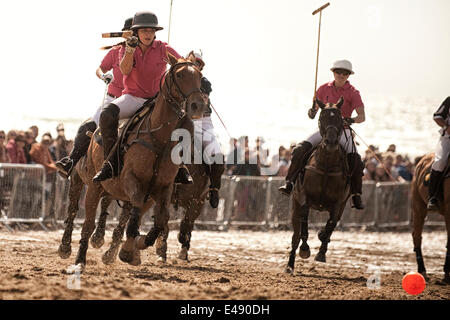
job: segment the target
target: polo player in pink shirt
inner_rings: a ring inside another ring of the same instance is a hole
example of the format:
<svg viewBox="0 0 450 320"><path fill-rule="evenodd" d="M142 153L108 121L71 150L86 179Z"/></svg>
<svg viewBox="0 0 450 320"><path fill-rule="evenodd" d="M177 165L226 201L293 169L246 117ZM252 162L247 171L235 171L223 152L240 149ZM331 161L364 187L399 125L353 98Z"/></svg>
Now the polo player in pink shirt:
<svg viewBox="0 0 450 320"><path fill-rule="evenodd" d="M341 97L345 100L341 108L342 116L346 125L340 140L341 145L347 153L347 159L352 173L351 180L351 188L353 207L361 210L364 209L361 198L362 190L362 179L364 166L360 156L357 151L349 125L353 123L361 123L365 121L365 115L364 106L359 92L348 80L350 74L354 74L351 63L346 60L339 60L334 63L331 69L335 80L320 86L316 93L316 97L323 102L336 104ZM278 189L284 194L289 196L292 191L295 181L302 169L303 159L308 151L319 144L322 138L319 129L306 140L300 143L294 148L291 163L286 178L286 184ZM313 119L318 109L316 103L308 113L309 117ZM357 117L351 118L353 111L356 111Z"/></svg>
<svg viewBox="0 0 450 320"><path fill-rule="evenodd" d="M160 79L166 71L167 63L167 51L177 58L182 58L174 49L164 42L156 40L155 33L163 28L159 26L157 16L151 12L137 12L134 17L131 29L135 35L127 39L125 53L120 63L120 69L124 77L123 81L124 85L123 95L111 102L108 106L104 107L100 115L99 125L101 130L105 161L101 170L94 176L93 181L98 182L106 180L111 178L117 174L117 161L116 157L108 157L117 139L118 120L131 117L147 100L155 98L159 90Z"/></svg>
<svg viewBox="0 0 450 320"><path fill-rule="evenodd" d="M56 162L55 165L60 173L67 178L69 177L73 169L77 163L87 152L90 142L90 137L85 134L89 131L94 132L99 124L99 120L102 109L110 104L114 100L122 95L123 88L123 77L120 68L120 62L125 52L125 42L112 47L108 52L97 69L96 72L97 77L102 80L107 84L107 94L102 104L91 119L86 120L79 128L76 135L73 148L69 156L63 158ZM126 31L130 29L133 18L128 18L125 22L122 31ZM112 75L106 72L110 71L112 69Z"/></svg>

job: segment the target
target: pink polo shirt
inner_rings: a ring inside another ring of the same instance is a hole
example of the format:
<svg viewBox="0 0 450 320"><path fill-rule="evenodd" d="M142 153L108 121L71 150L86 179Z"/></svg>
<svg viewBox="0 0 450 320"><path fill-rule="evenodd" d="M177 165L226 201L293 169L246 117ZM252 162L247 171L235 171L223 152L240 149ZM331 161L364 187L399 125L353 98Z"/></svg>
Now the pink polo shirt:
<svg viewBox="0 0 450 320"><path fill-rule="evenodd" d="M156 95L159 91L160 80L166 70L167 62L167 51L177 58L181 57L175 50L166 43L158 40L154 40L151 46L146 51L144 55L142 51L138 46L134 54L134 61L132 70L130 74L124 76L124 94L130 94L137 97L144 98L150 98Z"/></svg>
<svg viewBox="0 0 450 320"><path fill-rule="evenodd" d="M118 97L122 95L122 92L124 88L123 81L123 76L119 66L125 50L125 45L119 45L113 47L106 55L102 61L100 67L103 73L104 73L112 69L113 73L113 80L108 86L108 94Z"/></svg>
<svg viewBox="0 0 450 320"><path fill-rule="evenodd" d="M334 80L319 87L315 96L324 103L328 103L329 102L335 104L342 97L344 98L344 102L341 108L342 117L347 118L351 117L353 110L354 110L360 107L364 107L359 91L347 81L342 88L338 88L334 86Z"/></svg>

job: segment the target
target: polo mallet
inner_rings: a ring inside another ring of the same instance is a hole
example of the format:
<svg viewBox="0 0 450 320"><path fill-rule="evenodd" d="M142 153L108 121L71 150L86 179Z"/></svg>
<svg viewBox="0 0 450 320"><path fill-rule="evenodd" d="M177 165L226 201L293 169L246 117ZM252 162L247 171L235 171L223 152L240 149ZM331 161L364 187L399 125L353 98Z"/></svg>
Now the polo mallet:
<svg viewBox="0 0 450 320"><path fill-rule="evenodd" d="M315 107L315 102L317 86L318 63L319 57L320 36L322 11L331 4L329 2L312 12L312 16L318 13L320 13L319 19L318 40L317 53L316 62L315 83L313 99L313 104L311 108L308 112L308 116L313 120L318 110L319 109Z"/></svg>
<svg viewBox="0 0 450 320"><path fill-rule="evenodd" d="M170 11L169 20L168 35L168 40L167 42L169 45L170 41L170 35L171 25L172 9L173 0L171 0L170 5Z"/></svg>

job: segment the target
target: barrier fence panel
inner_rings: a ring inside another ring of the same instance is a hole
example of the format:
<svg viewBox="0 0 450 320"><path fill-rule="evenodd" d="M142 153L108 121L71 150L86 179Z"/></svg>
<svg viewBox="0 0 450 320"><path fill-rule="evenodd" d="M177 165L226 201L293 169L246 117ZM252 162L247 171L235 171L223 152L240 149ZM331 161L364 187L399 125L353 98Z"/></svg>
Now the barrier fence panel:
<svg viewBox="0 0 450 320"><path fill-rule="evenodd" d="M196 223L198 225L213 225L219 227L219 229L223 230L224 224L228 222L232 212L233 205L233 201L232 194L234 193L235 183L230 177L226 176L222 176L221 183L221 187L219 191L219 203L217 208L212 208L209 203L209 199L206 199L201 212L200 216L197 218Z"/></svg>
<svg viewBox="0 0 450 320"><path fill-rule="evenodd" d="M365 206L365 210L358 210L351 208L352 204L352 200L350 196L347 201L346 206L340 221L339 225L342 227L350 227L373 226L376 224L377 206L375 195L376 193L376 182L364 182L362 192L362 199Z"/></svg>
<svg viewBox="0 0 450 320"><path fill-rule="evenodd" d="M46 201L51 197L46 190L46 174L43 165L28 165L0 163L0 205L2 209L2 215L0 219L5 222L42 222L46 217Z"/></svg>
<svg viewBox="0 0 450 320"><path fill-rule="evenodd" d="M376 195L375 200L377 204L377 217L376 222L378 227L406 226L410 224L410 184L406 183L384 182L386 183L377 183L376 188Z"/></svg>

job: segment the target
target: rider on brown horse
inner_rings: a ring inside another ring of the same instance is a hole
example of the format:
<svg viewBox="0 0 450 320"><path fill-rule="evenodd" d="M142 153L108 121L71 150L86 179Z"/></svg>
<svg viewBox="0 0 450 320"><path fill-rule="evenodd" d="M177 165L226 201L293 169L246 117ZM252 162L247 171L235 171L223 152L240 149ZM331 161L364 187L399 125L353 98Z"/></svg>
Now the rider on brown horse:
<svg viewBox="0 0 450 320"><path fill-rule="evenodd" d="M344 103L341 109L343 118L346 124L344 133L341 137L340 144L345 149L351 173L351 188L353 207L360 209L364 209L361 198L362 190L363 163L354 143L352 133L349 126L353 123L361 123L365 121L364 105L361 98L359 91L349 83L348 79L350 74L354 74L351 63L346 60L339 60L334 63L331 69L333 73L335 81L330 82L323 85L317 90L316 97L325 103L337 103L340 98L344 97ZM294 148L293 153L292 162L289 168L286 178L286 184L278 189L285 195L290 195L293 189L295 181L303 168L305 155L320 143L322 138L319 129L306 140L300 143ZM308 112L309 118L314 118L318 108L316 104ZM355 109L357 114L356 118L351 118L352 113Z"/></svg>
<svg viewBox="0 0 450 320"><path fill-rule="evenodd" d="M97 173L93 179L94 182L100 182L111 178L117 174L117 157L109 156L117 139L118 120L128 118L134 114L147 100L155 98L159 91L160 80L166 70L168 52L177 58L181 57L173 48L166 43L155 39L155 32L164 29L159 26L157 16L151 12L137 12L134 17L131 29L135 35L127 39L125 53L120 63L120 68L124 76L124 88L123 95L119 98L113 101L101 111L99 124L101 132L104 151L104 163L101 170Z"/></svg>
<svg viewBox="0 0 450 320"><path fill-rule="evenodd" d="M212 111L209 96L212 90L210 81L206 77L202 77L201 82L201 91L208 95L208 106L206 111L201 119L194 119L193 121L195 128L196 139L202 141L202 146L205 151L202 156L203 164L208 167L207 171L209 174L210 181L209 194L209 200L212 207L217 208L219 201L219 194L218 192L221 186L221 176L225 169L224 162L224 157L221 151L220 146L215 136L213 124L211 120L211 115ZM196 58L196 64L201 72L205 64L201 52L192 52ZM205 153L209 156L205 160Z"/></svg>
<svg viewBox="0 0 450 320"><path fill-rule="evenodd" d="M433 116L434 121L441 127L440 131L441 135L435 150L435 158L431 168L431 172L429 186L429 198L427 206L427 210L434 211L438 210L438 201L437 196L442 177L448 161L450 153L450 97L447 97Z"/></svg>

